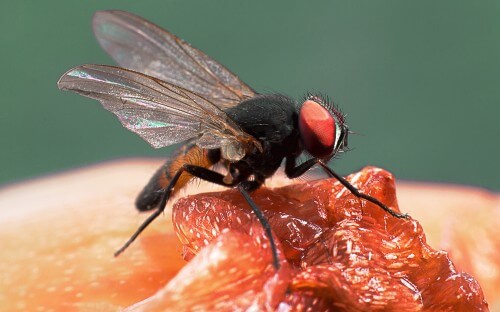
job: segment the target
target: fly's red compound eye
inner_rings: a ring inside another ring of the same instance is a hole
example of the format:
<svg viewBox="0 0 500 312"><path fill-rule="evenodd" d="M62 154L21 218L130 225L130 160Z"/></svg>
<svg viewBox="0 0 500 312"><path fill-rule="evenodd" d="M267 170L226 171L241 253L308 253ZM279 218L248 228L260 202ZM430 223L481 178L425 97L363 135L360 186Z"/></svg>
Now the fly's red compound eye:
<svg viewBox="0 0 500 312"><path fill-rule="evenodd" d="M299 117L299 128L303 144L306 150L313 156L319 158L324 158L333 154L336 137L336 128L335 119L327 109L315 101L309 99L304 102L300 110Z"/></svg>

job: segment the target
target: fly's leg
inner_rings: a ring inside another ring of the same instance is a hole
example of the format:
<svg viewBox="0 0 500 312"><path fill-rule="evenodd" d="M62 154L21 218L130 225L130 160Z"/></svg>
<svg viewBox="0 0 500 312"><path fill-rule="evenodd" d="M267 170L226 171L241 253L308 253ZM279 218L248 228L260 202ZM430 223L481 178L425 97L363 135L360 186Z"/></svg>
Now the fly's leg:
<svg viewBox="0 0 500 312"><path fill-rule="evenodd" d="M115 252L114 256L117 257L130 246L130 245L147 227L152 222L163 213L167 203L175 186L184 171L193 176L213 183L225 186L235 186L239 181L228 184L223 181L224 176L216 172L200 166L185 164L174 175L165 189L160 202L156 211L149 216L139 227L123 246Z"/></svg>
<svg viewBox="0 0 500 312"><path fill-rule="evenodd" d="M334 177L345 187L353 194L357 197L364 199L375 204L394 217L402 219L408 219L410 215L396 212L374 197L368 195L361 192L351 184L344 178L336 173L331 169L324 163L318 159L318 164L330 175Z"/></svg>
<svg viewBox="0 0 500 312"><path fill-rule="evenodd" d="M317 163L317 159L313 158L308 160L301 164L297 166L296 165L296 158L294 157L288 157L286 158L285 169L285 174L286 174L288 178L293 179L301 176Z"/></svg>
<svg viewBox="0 0 500 312"><path fill-rule="evenodd" d="M280 267L279 259L276 244L273 237L270 226L267 220L258 206L257 206L243 186L240 185L239 190L247 202L250 206L264 229L267 236L269 240L273 258L273 265L277 271Z"/></svg>
<svg viewBox="0 0 500 312"><path fill-rule="evenodd" d="M311 159L297 166L296 165L296 157L287 157L286 161L285 170L286 175L290 178L295 178L300 176L316 164L318 164L324 169L326 173L335 178L354 195L359 198L364 199L375 204L391 215L397 218L402 218L406 219L409 218L409 215L396 212L381 202L377 199L361 192L351 184L344 178L336 173L325 164L325 163L318 159Z"/></svg>

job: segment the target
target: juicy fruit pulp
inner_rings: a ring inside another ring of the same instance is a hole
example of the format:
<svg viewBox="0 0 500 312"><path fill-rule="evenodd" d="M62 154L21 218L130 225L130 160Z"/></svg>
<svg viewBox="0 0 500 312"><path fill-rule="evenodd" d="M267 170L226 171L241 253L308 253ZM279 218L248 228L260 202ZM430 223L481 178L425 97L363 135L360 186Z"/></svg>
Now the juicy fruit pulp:
<svg viewBox="0 0 500 312"><path fill-rule="evenodd" d="M274 189L259 189L251 195L267 217L279 244L282 269L274 272L269 244L262 228L237 190L194 195L180 199L175 205L173 211L174 226L184 246L185 258L193 260L178 274L183 278L175 278L162 291L139 306L149 310L170 309L174 307L231 310L237 308L257 307L263 310L286 308L294 311L309 309L316 311L334 309L345 311L376 310L449 310L457 311L488 310L479 284L472 276L457 271L445 252L434 250L428 246L421 226L414 220L403 220L392 217L375 205L358 199L331 178ZM361 190L397 209L393 177L384 170L368 168L348 178Z"/></svg>

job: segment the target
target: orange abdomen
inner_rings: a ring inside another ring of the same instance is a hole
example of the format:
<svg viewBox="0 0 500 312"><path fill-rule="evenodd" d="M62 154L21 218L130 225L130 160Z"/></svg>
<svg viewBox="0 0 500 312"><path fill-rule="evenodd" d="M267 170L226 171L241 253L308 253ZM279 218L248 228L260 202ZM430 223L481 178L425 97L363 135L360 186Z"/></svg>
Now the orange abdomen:
<svg viewBox="0 0 500 312"><path fill-rule="evenodd" d="M164 193L163 191L169 184L173 177L183 165L188 164L209 168L220 160L220 154L218 150L205 150L200 148L191 142L177 150L169 160L155 173L136 199L136 206L138 210L143 211L152 210L158 206ZM193 177L188 172L183 172L172 191L172 195L184 187Z"/></svg>

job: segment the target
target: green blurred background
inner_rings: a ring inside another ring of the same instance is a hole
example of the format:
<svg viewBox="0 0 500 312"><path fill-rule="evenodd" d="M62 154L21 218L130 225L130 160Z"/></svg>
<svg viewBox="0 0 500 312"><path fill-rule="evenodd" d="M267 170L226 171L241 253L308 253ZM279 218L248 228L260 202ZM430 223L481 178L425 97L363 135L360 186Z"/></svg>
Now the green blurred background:
<svg viewBox="0 0 500 312"><path fill-rule="evenodd" d="M85 63L112 64L112 60L102 51L93 36L90 24L92 15L96 10L119 9L130 11L154 22L178 35L225 65L259 92L281 92L300 99L308 90L330 94L347 115L350 128L364 136L352 136L349 145L355 149L332 163L339 173L346 174L367 165L381 166L393 172L398 179L421 180L476 185L499 191L500 129L500 1L170 1L159 1L2 1L0 5L0 69L1 73L0 94L0 184L8 183L115 158L143 156L167 157L170 151L166 149L156 151L134 134L122 128L114 116L103 109L98 102L56 89L56 81L68 68Z"/></svg>

